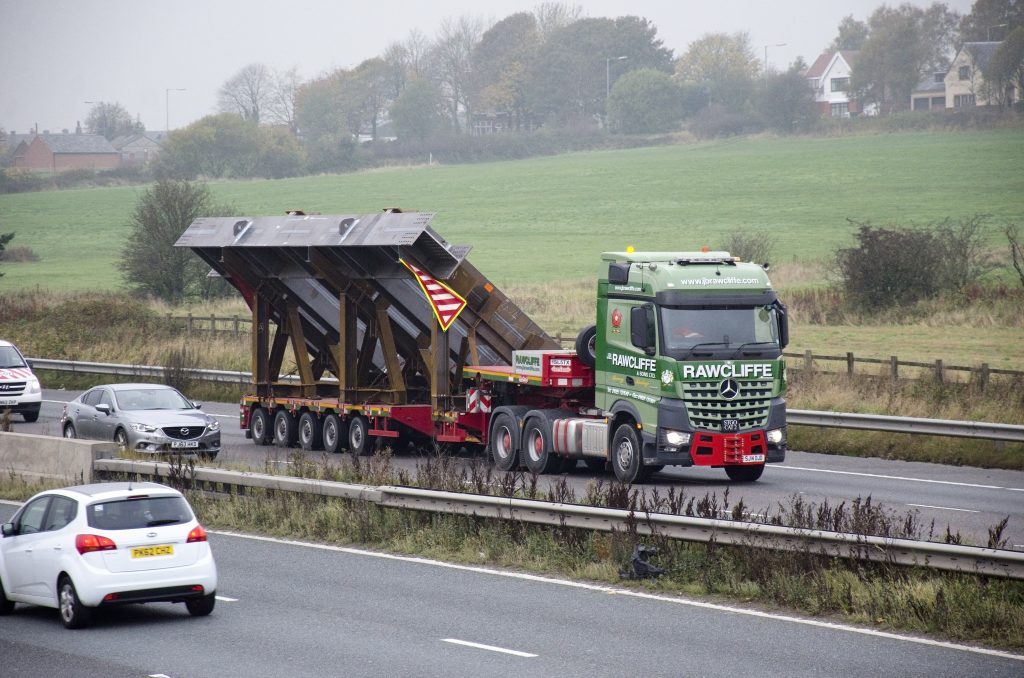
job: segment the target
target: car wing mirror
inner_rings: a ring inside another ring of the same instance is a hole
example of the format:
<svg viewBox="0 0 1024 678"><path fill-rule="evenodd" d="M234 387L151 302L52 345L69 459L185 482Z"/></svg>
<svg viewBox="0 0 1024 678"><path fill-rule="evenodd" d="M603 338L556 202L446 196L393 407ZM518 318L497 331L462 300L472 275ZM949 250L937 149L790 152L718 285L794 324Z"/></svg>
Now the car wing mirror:
<svg viewBox="0 0 1024 678"><path fill-rule="evenodd" d="M106 415L110 414L112 410L110 405L104 403L100 403L95 406L96 410Z"/></svg>
<svg viewBox="0 0 1024 678"><path fill-rule="evenodd" d="M17 533L15 527L13 523L4 523L0 528L0 532L2 532L2 536L5 537L13 536Z"/></svg>
<svg viewBox="0 0 1024 678"><path fill-rule="evenodd" d="M192 404L195 409L201 409L202 407L202 403L197 401L192 401Z"/></svg>

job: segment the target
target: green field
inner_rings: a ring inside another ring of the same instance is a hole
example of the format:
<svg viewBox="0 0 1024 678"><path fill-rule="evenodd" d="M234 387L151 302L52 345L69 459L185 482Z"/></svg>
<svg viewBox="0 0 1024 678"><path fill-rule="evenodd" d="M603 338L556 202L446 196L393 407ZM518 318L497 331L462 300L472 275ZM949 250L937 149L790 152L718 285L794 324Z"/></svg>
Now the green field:
<svg viewBox="0 0 1024 678"><path fill-rule="evenodd" d="M674 250L721 246L725 234L739 229L770 230L776 237L775 257L784 262L827 259L838 245L852 241L848 218L884 223L917 223L991 213L990 244L1003 246L997 226L1010 221L1024 225L1024 134L1019 129L954 133L916 133L836 138L753 138L629 150L582 153L502 163L404 168L270 181L217 181L210 185L217 199L233 204L245 215L280 214L289 209L331 213L371 212L390 206L438 212L434 225L450 242L472 245L471 261L497 283L573 280L595 276L601 250L641 249ZM36 263L3 263L0 291L39 286L51 289L116 289L122 285L116 263L141 186L0 195L0 233L17 232L11 246L29 246L41 259Z"/></svg>

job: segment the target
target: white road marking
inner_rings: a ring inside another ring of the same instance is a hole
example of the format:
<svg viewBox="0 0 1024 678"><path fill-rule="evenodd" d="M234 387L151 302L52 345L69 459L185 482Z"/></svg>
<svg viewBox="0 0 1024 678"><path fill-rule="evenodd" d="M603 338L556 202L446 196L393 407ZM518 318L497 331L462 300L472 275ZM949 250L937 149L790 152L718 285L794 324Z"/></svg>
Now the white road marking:
<svg viewBox="0 0 1024 678"><path fill-rule="evenodd" d="M806 471L857 476L916 482L988 489L1024 492L1024 488L1008 487L949 481L896 476L858 472L790 466L776 465L772 465L773 469Z"/></svg>
<svg viewBox="0 0 1024 678"><path fill-rule="evenodd" d="M737 614L816 627L965 652L992 656L1024 662L1024 655L998 650L887 632L843 624L803 618L694 600L680 597L647 593L640 591L508 571L450 563L423 558L368 551L354 548L320 544L226 531L208 530L209 533L251 540L324 550L451 569L468 572L549 584L603 593L621 595L674 604Z"/></svg>
<svg viewBox="0 0 1024 678"><path fill-rule="evenodd" d="M907 504L907 506L923 508L937 509L944 510L948 510L962 512L979 513L982 511L966 509L949 507L927 505L915 504Z"/></svg>
<svg viewBox="0 0 1024 678"><path fill-rule="evenodd" d="M456 639L446 638L448 639L440 639L444 642L479 649L508 654L528 658L536 657L539 655L494 646L482 644Z"/></svg>
<svg viewBox="0 0 1024 678"><path fill-rule="evenodd" d="M216 595L214 599L225 602L238 602L239 599L237 599L225 596L220 595Z"/></svg>
<svg viewBox="0 0 1024 678"><path fill-rule="evenodd" d="M165 674L160 673L158 674L148 674L150 675L146 678L169 678L171 677Z"/></svg>

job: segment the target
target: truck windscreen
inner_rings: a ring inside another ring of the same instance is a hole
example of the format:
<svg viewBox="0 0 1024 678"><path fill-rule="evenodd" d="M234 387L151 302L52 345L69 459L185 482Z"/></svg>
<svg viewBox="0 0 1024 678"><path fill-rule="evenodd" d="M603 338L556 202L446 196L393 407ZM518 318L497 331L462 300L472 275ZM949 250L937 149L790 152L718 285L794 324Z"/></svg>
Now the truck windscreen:
<svg viewBox="0 0 1024 678"><path fill-rule="evenodd" d="M696 357L710 357L722 359L738 359L746 357L776 357L780 351L778 331L779 324L774 306L751 307L693 308L660 307L660 329L662 354L681 360Z"/></svg>

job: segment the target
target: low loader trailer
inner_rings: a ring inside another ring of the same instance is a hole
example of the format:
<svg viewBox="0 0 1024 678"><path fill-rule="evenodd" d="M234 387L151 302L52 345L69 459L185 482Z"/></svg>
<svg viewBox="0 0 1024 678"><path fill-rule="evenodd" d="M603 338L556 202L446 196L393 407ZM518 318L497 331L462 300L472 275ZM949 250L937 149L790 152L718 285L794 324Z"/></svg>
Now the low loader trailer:
<svg viewBox="0 0 1024 678"><path fill-rule="evenodd" d="M733 481L756 481L767 463L784 461L786 448L784 348L788 340L788 317L767 276L767 266L742 262L725 252L604 252L596 291L595 322L578 333L574 349L565 350L466 260L469 247L448 244L430 225L433 214L390 209L374 214L204 218L196 220L179 239L241 292L252 312L252 391L241 399L239 424L256 444L368 455L380 446L447 445L476 448L490 456L499 470L550 473L568 470L582 460L593 469L611 469L621 483L641 482L667 465L721 467Z"/></svg>

